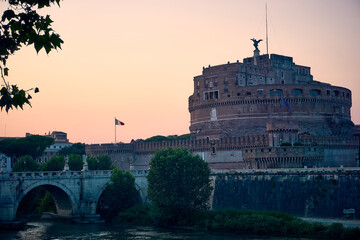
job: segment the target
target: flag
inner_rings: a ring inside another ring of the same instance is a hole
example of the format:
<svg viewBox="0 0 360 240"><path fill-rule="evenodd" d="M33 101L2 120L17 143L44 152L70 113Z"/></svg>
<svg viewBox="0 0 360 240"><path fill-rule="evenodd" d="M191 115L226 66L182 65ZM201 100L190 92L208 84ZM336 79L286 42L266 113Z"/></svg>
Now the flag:
<svg viewBox="0 0 360 240"><path fill-rule="evenodd" d="M282 105L287 107L290 112L291 110L291 109L289 105L282 96L281 99L282 97Z"/></svg>
<svg viewBox="0 0 360 240"><path fill-rule="evenodd" d="M115 118L115 125L126 125L124 123L119 120Z"/></svg>

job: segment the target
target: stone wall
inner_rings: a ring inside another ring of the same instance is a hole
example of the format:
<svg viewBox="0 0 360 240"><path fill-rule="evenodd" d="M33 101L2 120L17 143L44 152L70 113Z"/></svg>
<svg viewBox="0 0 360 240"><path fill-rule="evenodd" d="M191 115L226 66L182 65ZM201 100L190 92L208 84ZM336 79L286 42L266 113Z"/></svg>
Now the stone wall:
<svg viewBox="0 0 360 240"><path fill-rule="evenodd" d="M228 173L214 173L213 177L215 180L215 188L212 201L212 209L246 209L269 210L287 212L297 216L312 217L343 217L343 210L352 208L356 210L356 216L359 217L360 207L360 169L356 168L349 168L327 169L287 169L265 170L252 170Z"/></svg>

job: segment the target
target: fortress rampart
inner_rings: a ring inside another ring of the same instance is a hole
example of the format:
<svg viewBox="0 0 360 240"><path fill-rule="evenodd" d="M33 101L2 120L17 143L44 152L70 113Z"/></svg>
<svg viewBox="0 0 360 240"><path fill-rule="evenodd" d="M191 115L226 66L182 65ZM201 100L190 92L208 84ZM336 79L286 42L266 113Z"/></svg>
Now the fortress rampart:
<svg viewBox="0 0 360 240"><path fill-rule="evenodd" d="M344 216L343 209L356 209L356 217L359 216L358 211L360 207L359 194L358 190L360 186L360 172L359 168L322 168L320 169L313 168L309 169L278 169L256 170L247 170L227 172L213 172L213 176L215 188L212 203L212 209L246 209L269 210L285 212L304 217L333 217L338 218Z"/></svg>
<svg viewBox="0 0 360 240"><path fill-rule="evenodd" d="M144 170L148 169L148 165L156 150L170 147L175 148L186 148L194 154L198 154L206 161L213 170L288 168L301 167L350 167L359 166L359 137L355 133L356 128L351 120L352 95L349 89L313 80L310 67L295 64L292 58L275 54L267 55L259 55L258 51L254 51L254 57L245 58L242 62L229 63L216 66L203 67L202 75L194 77L194 93L189 97L190 127L191 139L183 140L148 142L141 140L134 141L128 144L116 144L88 145L86 149L87 153L95 155L102 154L109 154L116 166L126 169L135 169Z"/></svg>

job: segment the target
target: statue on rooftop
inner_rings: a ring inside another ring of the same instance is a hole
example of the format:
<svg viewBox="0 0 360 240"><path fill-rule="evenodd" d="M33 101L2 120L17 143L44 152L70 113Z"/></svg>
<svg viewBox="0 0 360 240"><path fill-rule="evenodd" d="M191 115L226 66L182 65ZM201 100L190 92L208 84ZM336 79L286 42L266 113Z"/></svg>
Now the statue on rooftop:
<svg viewBox="0 0 360 240"><path fill-rule="evenodd" d="M262 39L256 40L255 38L251 38L253 39L249 39L253 41L253 44L255 48L255 50L259 50L258 47L259 42L264 41Z"/></svg>

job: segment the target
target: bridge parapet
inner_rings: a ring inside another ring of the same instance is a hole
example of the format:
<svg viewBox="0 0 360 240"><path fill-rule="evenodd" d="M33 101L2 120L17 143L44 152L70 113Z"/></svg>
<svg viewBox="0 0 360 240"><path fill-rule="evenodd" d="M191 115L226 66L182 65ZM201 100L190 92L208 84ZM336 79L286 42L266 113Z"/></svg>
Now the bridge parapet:
<svg viewBox="0 0 360 240"><path fill-rule="evenodd" d="M46 171L26 172L13 172L7 173L8 177L11 178L21 178L32 179L62 177L69 177L78 178L85 175L87 176L96 177L107 177L111 176L112 171L110 170L90 170L88 171ZM3 175L5 174L0 174L0 176Z"/></svg>

